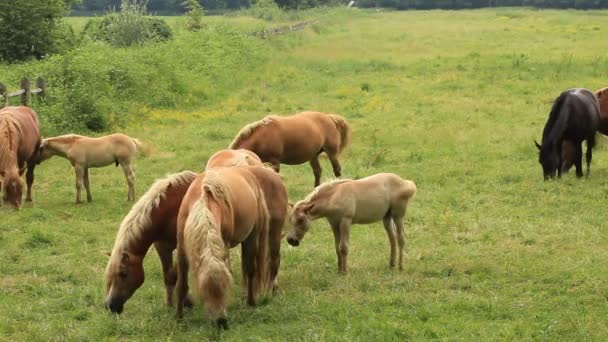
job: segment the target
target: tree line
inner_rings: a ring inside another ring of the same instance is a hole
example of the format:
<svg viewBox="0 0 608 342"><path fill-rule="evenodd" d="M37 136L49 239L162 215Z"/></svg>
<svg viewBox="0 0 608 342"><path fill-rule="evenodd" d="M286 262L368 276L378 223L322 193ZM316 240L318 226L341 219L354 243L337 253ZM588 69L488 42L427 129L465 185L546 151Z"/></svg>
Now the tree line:
<svg viewBox="0 0 608 342"><path fill-rule="evenodd" d="M523 6L541 8L552 8L565 9L569 8L580 9L593 9L608 8L608 0L355 0L355 6L362 7L384 7L404 10L411 9L458 9L511 6ZM180 14L186 11L183 0L149 0L147 5L148 11L153 13ZM102 12L112 8L118 9L122 0L82 0L73 6L76 11ZM203 8L213 10L247 8L257 0L198 0ZM301 9L334 4L337 2L348 3L348 0L274 0L280 8Z"/></svg>

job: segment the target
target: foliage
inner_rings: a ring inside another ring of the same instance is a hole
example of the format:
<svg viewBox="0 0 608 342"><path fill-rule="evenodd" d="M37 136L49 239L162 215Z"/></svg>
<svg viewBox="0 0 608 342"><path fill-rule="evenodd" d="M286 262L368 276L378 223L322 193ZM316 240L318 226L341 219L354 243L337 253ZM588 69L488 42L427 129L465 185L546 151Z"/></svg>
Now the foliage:
<svg viewBox="0 0 608 342"><path fill-rule="evenodd" d="M85 26L84 34L88 35L94 39L104 41L114 46L121 47L125 47L135 45L140 45L150 41L160 41L170 39L172 35L171 29L161 18L146 17L146 0L122 0L121 11L112 11L105 16L101 20L91 19L89 23Z"/></svg>
<svg viewBox="0 0 608 342"><path fill-rule="evenodd" d="M64 0L15 0L13 1L0 1L0 60L13 61L25 60L31 58L42 58L52 53L59 52L66 45L59 42L67 38L63 35L66 31L62 29L61 20L66 11ZM71 37L67 37L68 42Z"/></svg>
<svg viewBox="0 0 608 342"><path fill-rule="evenodd" d="M283 13L274 0L257 0L252 3L251 7L247 10L242 12L257 18L262 19L270 21L274 19L283 18Z"/></svg>
<svg viewBox="0 0 608 342"><path fill-rule="evenodd" d="M189 11L185 13L186 19L186 26L188 30L192 31L196 31L204 27L203 21L204 12L203 8L197 0L185 0L184 5Z"/></svg>

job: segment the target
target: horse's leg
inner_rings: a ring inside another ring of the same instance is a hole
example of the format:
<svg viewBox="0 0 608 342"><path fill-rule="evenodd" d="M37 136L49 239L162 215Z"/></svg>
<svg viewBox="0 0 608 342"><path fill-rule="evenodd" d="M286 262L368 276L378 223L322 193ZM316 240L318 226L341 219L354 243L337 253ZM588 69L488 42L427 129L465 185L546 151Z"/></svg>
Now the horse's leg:
<svg viewBox="0 0 608 342"><path fill-rule="evenodd" d="M167 244L160 241L155 241L154 246L159 256L161 262L164 280L166 291L166 304L169 306L173 306L173 294L177 280L177 276L176 272L173 268L173 263L172 248Z"/></svg>
<svg viewBox="0 0 608 342"><path fill-rule="evenodd" d="M403 261L405 245L404 218L405 220L405 208L403 214L399 215L393 214L392 218L394 223L396 227L397 239L399 251L399 269L402 270L403 268Z"/></svg>
<svg viewBox="0 0 608 342"><path fill-rule="evenodd" d="M390 258L389 265L392 269L395 265L397 244L396 239L395 233L396 234L391 215L386 215L383 219L383 224L389 239L390 245Z"/></svg>
<svg viewBox="0 0 608 342"><path fill-rule="evenodd" d="M32 196L31 192L34 179L34 169L37 163L29 161L27 163L26 181L27 187L26 202L32 202Z"/></svg>
<svg viewBox="0 0 608 342"><path fill-rule="evenodd" d="M338 271L341 271L342 267L342 257L340 251L340 227L339 223L337 224L332 223L331 226L334 237L335 247L335 251L337 256L338 262Z"/></svg>
<svg viewBox="0 0 608 342"><path fill-rule="evenodd" d="M84 186L87 193L87 200L88 202L92 202L92 196L90 191L89 182L89 172L88 167L84 169L84 179L83 177L84 182Z"/></svg>
<svg viewBox="0 0 608 342"><path fill-rule="evenodd" d="M184 304L188 291L188 261L182 246L178 242L177 251L177 280L176 284L177 290L177 317L182 319L183 315L183 308Z"/></svg>
<svg viewBox="0 0 608 342"><path fill-rule="evenodd" d="M341 166L338 159L338 155L337 152L330 151L326 151L326 153L331 163L335 177L341 177Z"/></svg>
<svg viewBox="0 0 608 342"><path fill-rule="evenodd" d="M592 148L594 147L595 143L595 136L591 136L593 137L587 139L586 142L586 161L587 171L586 176L588 177L590 173L590 165L592 158ZM582 145L581 147L581 154L582 152Z"/></svg>
<svg viewBox="0 0 608 342"><path fill-rule="evenodd" d="M351 223L351 218L343 218L340 223L339 227L340 235L340 239L339 250L342 260L342 265L340 272L343 273L347 273L347 265L348 265L347 261L350 229Z"/></svg>
<svg viewBox="0 0 608 342"><path fill-rule="evenodd" d="M322 171L318 157L318 155L317 155L311 159L309 163L312 168L313 172L315 178L314 187L317 187L320 183L320 182Z"/></svg>
<svg viewBox="0 0 608 342"><path fill-rule="evenodd" d="M575 143L575 149L576 147L575 156L575 161L576 177L579 178L583 176L582 165L582 142L580 143Z"/></svg>
<svg viewBox="0 0 608 342"><path fill-rule="evenodd" d="M128 201L134 201L135 199L135 178L129 161L124 161L120 163L122 167L127 181L128 187Z"/></svg>
<svg viewBox="0 0 608 342"><path fill-rule="evenodd" d="M273 295L278 288L278 275L280 264L280 251L282 236L282 230L283 222L280 220L271 219L269 227L269 253L270 261L269 265L270 269L270 276L269 280L272 288Z"/></svg>
<svg viewBox="0 0 608 342"><path fill-rule="evenodd" d="M255 298L254 291L256 290L254 287L255 283L256 259L256 253L258 246L258 233L255 229L241 244L242 253L241 257L242 261L242 266L243 278L245 279L247 288L247 304L251 306L255 306Z"/></svg>
<svg viewBox="0 0 608 342"><path fill-rule="evenodd" d="M83 183L84 173L84 168L81 166L77 164L74 165L76 177L76 202L77 204L82 203L81 196L81 191Z"/></svg>

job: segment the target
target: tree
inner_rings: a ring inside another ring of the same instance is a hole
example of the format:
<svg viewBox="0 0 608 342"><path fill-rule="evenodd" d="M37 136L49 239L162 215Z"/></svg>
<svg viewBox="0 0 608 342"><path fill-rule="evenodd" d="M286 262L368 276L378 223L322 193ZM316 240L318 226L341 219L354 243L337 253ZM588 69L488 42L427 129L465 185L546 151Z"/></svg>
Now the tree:
<svg viewBox="0 0 608 342"><path fill-rule="evenodd" d="M0 59L11 62L35 57L39 59L56 50L55 37L60 26L61 20L72 1L56 0L16 0L8 1L2 0L0 4Z"/></svg>

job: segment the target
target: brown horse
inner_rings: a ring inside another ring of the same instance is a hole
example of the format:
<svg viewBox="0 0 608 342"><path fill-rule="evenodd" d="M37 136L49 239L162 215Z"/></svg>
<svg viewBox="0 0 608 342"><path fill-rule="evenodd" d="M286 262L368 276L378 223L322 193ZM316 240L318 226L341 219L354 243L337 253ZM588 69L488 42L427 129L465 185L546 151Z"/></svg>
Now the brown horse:
<svg viewBox="0 0 608 342"><path fill-rule="evenodd" d="M347 122L340 115L315 112L304 112L286 117L272 115L243 127L229 147L231 149L243 148L252 151L259 156L262 161L271 163L275 171L279 172L281 163L289 165L295 165L309 162L312 168L315 179L315 186L319 185L322 171L318 157L320 153L325 152L329 159L336 177L341 177L341 166L338 159L339 155L349 143L350 131Z"/></svg>
<svg viewBox="0 0 608 342"><path fill-rule="evenodd" d="M31 190L34 179L34 171L38 155L38 151L41 139L38 116L32 109L22 106L16 107L7 107L0 110L0 188L4 189L3 202L8 203L17 209L21 206L22 199L23 183L21 177L27 168L26 178L27 184L27 188L26 201L32 202Z"/></svg>
<svg viewBox="0 0 608 342"><path fill-rule="evenodd" d="M604 135L608 135L608 87L599 89L595 93L596 97L597 97L600 109L600 118L599 122L598 131Z"/></svg>
<svg viewBox="0 0 608 342"><path fill-rule="evenodd" d="M184 196L190 185L196 178L196 174L190 171L185 171L157 180L149 189L134 205L121 224L105 272L105 303L107 308L114 313L122 313L124 304L144 282L143 260L149 248L153 244L159 256L162 266L166 291L166 301L169 306L173 306L173 293L177 277L173 266L172 253L176 246L177 229L176 225L178 212Z"/></svg>
<svg viewBox="0 0 608 342"><path fill-rule="evenodd" d="M254 153L248 150L242 149L234 150L227 149L218 151L211 156L206 164L205 171L214 167L226 167L246 165L257 166L262 166L263 164L259 157Z"/></svg>
<svg viewBox="0 0 608 342"><path fill-rule="evenodd" d="M199 295L207 308L210 316L221 328L227 328L227 319L226 308L232 281L232 276L227 262L230 248L241 245L242 256L243 284L247 291L247 304L255 305L255 296L276 284L280 258L281 230L287 214L287 194L286 189L279 175L266 168L246 166L210 169L198 176L188 190L181 205L178 218L178 244L177 317L183 317L183 302L188 290L188 268L192 270Z"/></svg>

